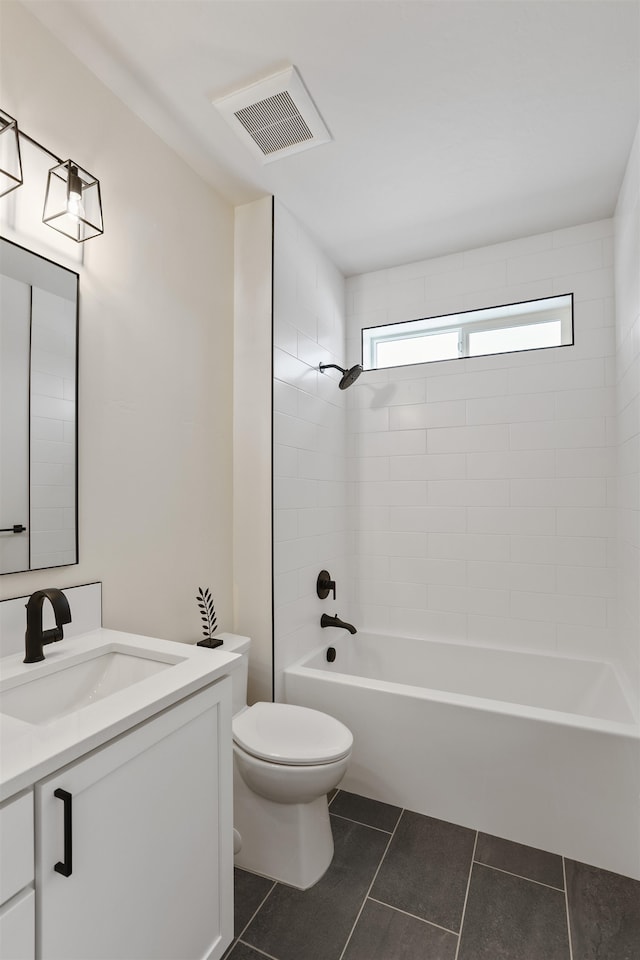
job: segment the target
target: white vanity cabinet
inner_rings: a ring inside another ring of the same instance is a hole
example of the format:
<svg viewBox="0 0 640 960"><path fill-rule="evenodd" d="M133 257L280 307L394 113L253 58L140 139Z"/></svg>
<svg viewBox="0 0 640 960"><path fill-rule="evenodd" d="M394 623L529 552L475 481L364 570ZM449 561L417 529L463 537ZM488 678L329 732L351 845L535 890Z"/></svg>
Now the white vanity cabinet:
<svg viewBox="0 0 640 960"><path fill-rule="evenodd" d="M232 939L233 905L230 679L222 679L35 784L36 884L36 956L41 960L178 960L218 960Z"/></svg>
<svg viewBox="0 0 640 960"><path fill-rule="evenodd" d="M0 805L0 958L8 960L33 960L35 953L34 920L34 854L33 831L33 791L28 791Z"/></svg>

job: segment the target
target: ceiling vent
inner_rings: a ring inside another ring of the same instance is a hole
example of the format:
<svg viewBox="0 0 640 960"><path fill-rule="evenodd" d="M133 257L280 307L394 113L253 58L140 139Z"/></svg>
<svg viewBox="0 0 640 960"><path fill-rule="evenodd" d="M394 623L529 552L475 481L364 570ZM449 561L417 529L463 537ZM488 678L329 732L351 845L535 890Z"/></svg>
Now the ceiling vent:
<svg viewBox="0 0 640 960"><path fill-rule="evenodd" d="M212 102L243 141L264 164L330 141L331 136L296 70L293 66Z"/></svg>

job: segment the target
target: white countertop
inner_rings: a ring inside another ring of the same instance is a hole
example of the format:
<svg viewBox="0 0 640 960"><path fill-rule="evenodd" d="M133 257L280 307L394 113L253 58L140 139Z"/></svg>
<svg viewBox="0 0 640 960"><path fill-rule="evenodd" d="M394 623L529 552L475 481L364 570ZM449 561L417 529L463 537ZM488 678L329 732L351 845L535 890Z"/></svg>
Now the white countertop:
<svg viewBox="0 0 640 960"><path fill-rule="evenodd" d="M212 649L105 629L97 630L44 647L45 660L36 664L23 664L23 652L0 659L0 803L40 779L206 686L230 674L241 661L238 655L226 652L223 647ZM31 724L2 713L2 690L44 675L58 668L82 662L100 653L122 652L165 661L173 666L73 712L47 723Z"/></svg>

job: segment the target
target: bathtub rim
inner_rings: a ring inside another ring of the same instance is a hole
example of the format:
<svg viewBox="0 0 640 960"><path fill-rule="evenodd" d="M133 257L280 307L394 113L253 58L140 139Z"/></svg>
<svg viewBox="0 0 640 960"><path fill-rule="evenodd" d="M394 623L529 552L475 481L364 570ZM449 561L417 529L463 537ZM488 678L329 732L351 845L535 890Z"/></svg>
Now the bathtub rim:
<svg viewBox="0 0 640 960"><path fill-rule="evenodd" d="M555 651L538 652L491 646L483 644L482 649L500 652L519 653L532 657L543 656L572 661L598 663L611 668L618 681L625 704L634 720L629 723L600 719L580 714L570 713L504 701L461 694L408 684L379 680L308 666L308 662L332 645L323 642L283 670L285 697L286 693L286 675L293 675L328 683L337 683L341 686L355 686L366 689L382 690L402 696L407 696L485 712L489 712L621 737L640 741L640 717L635 717L635 712L627 696L626 686L621 681L615 663L595 657L568 657ZM423 640L419 638L406 638L428 643L438 642L447 646L481 648L475 645L447 640ZM368 631L362 631L363 636L386 636Z"/></svg>

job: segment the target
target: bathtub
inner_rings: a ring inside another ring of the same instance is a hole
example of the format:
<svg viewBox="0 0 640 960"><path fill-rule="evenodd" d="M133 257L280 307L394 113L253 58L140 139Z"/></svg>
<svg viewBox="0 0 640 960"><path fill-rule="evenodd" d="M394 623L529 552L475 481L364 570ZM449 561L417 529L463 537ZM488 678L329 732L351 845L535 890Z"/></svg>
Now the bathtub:
<svg viewBox="0 0 640 960"><path fill-rule="evenodd" d="M328 644L284 670L284 700L325 711L343 721L354 733L354 745L351 764L341 786L347 790L640 879L640 727L613 667L604 662L451 643L360 633L335 639L336 661L327 662Z"/></svg>

